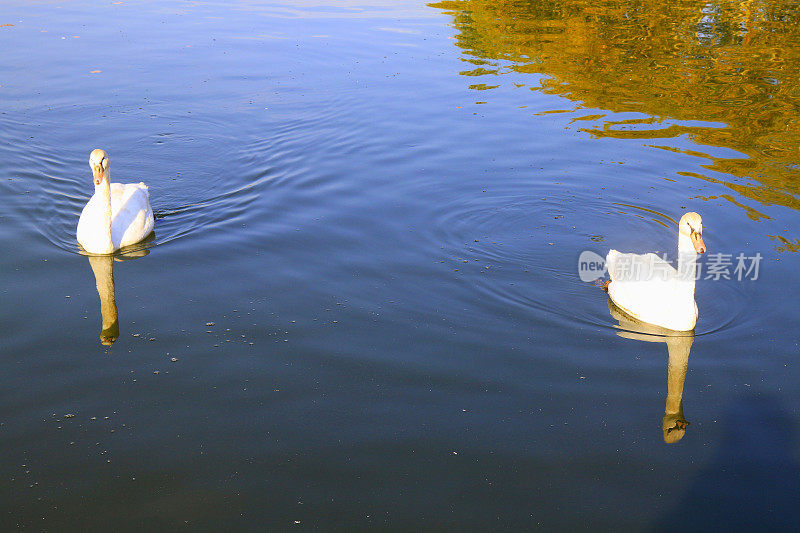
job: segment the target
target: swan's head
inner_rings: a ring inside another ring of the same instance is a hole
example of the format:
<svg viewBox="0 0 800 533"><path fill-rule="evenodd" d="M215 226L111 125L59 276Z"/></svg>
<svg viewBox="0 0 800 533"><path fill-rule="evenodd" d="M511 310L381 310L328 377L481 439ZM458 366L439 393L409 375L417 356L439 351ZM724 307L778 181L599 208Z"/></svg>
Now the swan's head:
<svg viewBox="0 0 800 533"><path fill-rule="evenodd" d="M109 177L109 161L106 152L101 149L94 149L91 153L89 163L93 173L94 184L97 186L104 180L108 181Z"/></svg>
<svg viewBox="0 0 800 533"><path fill-rule="evenodd" d="M684 214L679 223L679 234L689 238L696 252L702 254L706 252L706 248L702 236L702 220L699 214L694 212L690 212L685 214Z"/></svg>

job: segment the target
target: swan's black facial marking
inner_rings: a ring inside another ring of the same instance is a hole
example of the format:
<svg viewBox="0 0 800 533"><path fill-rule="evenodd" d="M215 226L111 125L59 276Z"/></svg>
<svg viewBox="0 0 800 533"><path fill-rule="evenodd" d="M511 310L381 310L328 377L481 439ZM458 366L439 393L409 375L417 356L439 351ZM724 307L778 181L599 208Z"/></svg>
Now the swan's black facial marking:
<svg viewBox="0 0 800 533"><path fill-rule="evenodd" d="M687 220L686 225L688 226L689 230L690 236L694 237L696 234L696 236L701 238L702 236L702 228L698 230L699 229L695 229Z"/></svg>
<svg viewBox="0 0 800 533"><path fill-rule="evenodd" d="M706 253L706 247L703 240L702 235L702 230L696 230L689 224L690 234L690 240L691 240L696 252L702 254Z"/></svg>
<svg viewBox="0 0 800 533"><path fill-rule="evenodd" d="M94 149L90 155L90 167L92 170L95 186L99 185L103 180L107 180L108 178L109 161L106 153L101 149Z"/></svg>

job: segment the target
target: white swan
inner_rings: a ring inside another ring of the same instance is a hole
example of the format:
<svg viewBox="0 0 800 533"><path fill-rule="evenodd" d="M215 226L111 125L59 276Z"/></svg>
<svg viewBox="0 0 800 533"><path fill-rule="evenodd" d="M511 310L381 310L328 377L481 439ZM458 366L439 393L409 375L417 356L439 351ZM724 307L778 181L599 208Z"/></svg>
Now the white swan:
<svg viewBox="0 0 800 533"><path fill-rule="evenodd" d="M697 253L705 253L706 248L702 238L702 221L699 214L690 211L680 219L678 238L678 266L677 270L663 259L652 253L642 255L634 254L624 254L612 249L606 257L606 264L611 279L607 286L608 295L617 306L632 317L643 322L678 331L688 331L694 329L699 314L694 298Z"/></svg>
<svg viewBox="0 0 800 533"><path fill-rule="evenodd" d="M110 254L121 248L141 241L153 231L154 223L153 212L149 202L148 188L144 183L132 184L109 183L109 160L104 150L96 149L91 152L89 162L94 176L95 192L82 211L77 228L77 240L86 251L93 254Z"/></svg>

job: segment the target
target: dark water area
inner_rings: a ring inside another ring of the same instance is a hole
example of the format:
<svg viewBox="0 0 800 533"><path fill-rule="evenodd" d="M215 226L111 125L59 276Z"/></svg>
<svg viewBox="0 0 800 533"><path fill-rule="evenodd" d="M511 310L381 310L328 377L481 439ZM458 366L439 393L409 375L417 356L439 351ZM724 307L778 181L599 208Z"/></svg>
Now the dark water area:
<svg viewBox="0 0 800 533"><path fill-rule="evenodd" d="M800 244L799 11L789 2L644 4L631 2L318 2L296 2L6 2L0 18L0 530L18 530L560 530L793 530L800 519L800 375L797 362L800 322L795 300ZM579 257L584 251L677 252L676 221L688 210L702 214L707 248L696 293L700 317L693 335L659 336L619 318L601 290L579 277ZM93 189L87 157L94 147L109 152L112 182L147 182L156 219L154 238L112 257L87 257L76 243L74 227ZM739 255L758 269L736 273Z"/></svg>

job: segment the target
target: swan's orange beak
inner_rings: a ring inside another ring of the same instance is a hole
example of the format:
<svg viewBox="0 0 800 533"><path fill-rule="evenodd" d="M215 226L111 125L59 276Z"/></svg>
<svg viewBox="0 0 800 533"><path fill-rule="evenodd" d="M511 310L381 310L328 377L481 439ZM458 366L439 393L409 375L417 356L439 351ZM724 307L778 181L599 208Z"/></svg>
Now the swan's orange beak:
<svg viewBox="0 0 800 533"><path fill-rule="evenodd" d="M98 165L93 168L94 185L99 185L103 179L103 173L102 166Z"/></svg>
<svg viewBox="0 0 800 533"><path fill-rule="evenodd" d="M702 238L702 234L698 232L691 232L691 240L694 247L697 253L702 254L706 253L706 247Z"/></svg>

